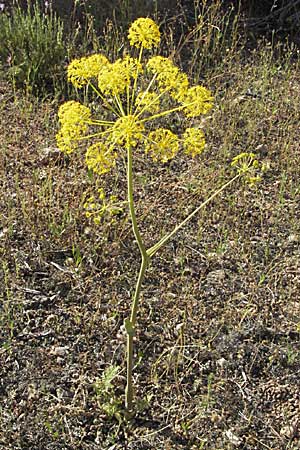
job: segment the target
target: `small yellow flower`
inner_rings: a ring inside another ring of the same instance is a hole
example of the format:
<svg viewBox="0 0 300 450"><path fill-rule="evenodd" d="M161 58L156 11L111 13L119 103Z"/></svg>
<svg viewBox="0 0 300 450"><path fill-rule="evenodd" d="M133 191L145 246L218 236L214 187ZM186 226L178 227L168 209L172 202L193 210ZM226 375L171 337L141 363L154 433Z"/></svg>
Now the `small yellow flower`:
<svg viewBox="0 0 300 450"><path fill-rule="evenodd" d="M93 170L97 174L101 175L110 171L115 165L116 158L117 156L112 147L108 146L101 142L92 145L87 149L85 161L89 169Z"/></svg>
<svg viewBox="0 0 300 450"><path fill-rule="evenodd" d="M153 92L145 91L147 92L140 92L137 96L135 100L136 110L137 113L143 109L147 112L152 114L157 113L160 111L160 102L157 94Z"/></svg>
<svg viewBox="0 0 300 450"><path fill-rule="evenodd" d="M59 120L62 125L66 124L66 123L75 125L80 124L87 124L91 117L91 112L89 108L75 101L68 101L60 106L58 113Z"/></svg>
<svg viewBox="0 0 300 450"><path fill-rule="evenodd" d="M172 62L169 58L163 57L158 55L150 58L149 59L146 66L148 70L154 74L160 74L165 72L169 72L177 68Z"/></svg>
<svg viewBox="0 0 300 450"><path fill-rule="evenodd" d="M251 176L247 177L246 182L250 187L253 187L254 186L262 180L262 177L260 176L256 176L250 177Z"/></svg>
<svg viewBox="0 0 300 450"><path fill-rule="evenodd" d="M175 157L179 150L179 146L178 137L168 129L160 128L149 133L147 140L145 144L145 152L150 154L153 160L156 161L166 162L171 159Z"/></svg>
<svg viewBox="0 0 300 450"><path fill-rule="evenodd" d="M176 100L182 99L188 90L189 84L187 75L181 72L179 68L175 66L169 58L165 58L160 56L156 56L151 58L150 58L147 64L147 69L152 73L156 75L156 79L160 90L169 92L170 96Z"/></svg>
<svg viewBox="0 0 300 450"><path fill-rule="evenodd" d="M124 93L126 89L130 86L131 79L134 79L142 70L142 66L137 59L127 56L123 59L120 59L113 63L108 65L103 66L98 76L98 86L101 92L107 95L118 95Z"/></svg>
<svg viewBox="0 0 300 450"><path fill-rule="evenodd" d="M138 48L142 47L147 49L151 49L153 47L158 47L160 42L160 33L159 28L153 20L149 18L139 18L133 22L129 29L128 38L131 46L134 46Z"/></svg>
<svg viewBox="0 0 300 450"><path fill-rule="evenodd" d="M213 104L213 96L209 90L202 86L199 85L189 88L186 93L182 99L182 103L184 107L184 112L187 117L196 117L206 113L212 108Z"/></svg>
<svg viewBox="0 0 300 450"><path fill-rule="evenodd" d="M136 120L135 115L128 115L119 118L115 123L112 129L110 139L113 144L122 145L129 145L136 146L138 141L142 138L142 134L144 130L144 126Z"/></svg>
<svg viewBox="0 0 300 450"><path fill-rule="evenodd" d="M101 221L101 215L94 217L93 222L94 220L95 225L100 225Z"/></svg>
<svg viewBox="0 0 300 450"><path fill-rule="evenodd" d="M189 155L193 157L202 153L204 149L205 145L205 136L202 130L195 128L187 128L184 133L183 136L183 144L184 152Z"/></svg>
<svg viewBox="0 0 300 450"><path fill-rule="evenodd" d="M95 196L88 197L83 206L86 211L85 214L87 218L92 218L94 223L98 225L102 222L105 215L109 217L109 221L112 226L114 222L113 216L123 212L122 204L115 195L111 195L107 198L103 189L101 187L98 191L98 197L95 201Z"/></svg>
<svg viewBox="0 0 300 450"><path fill-rule="evenodd" d="M242 174L248 172L252 168L256 169L259 165L259 163L254 153L250 153L244 152L234 157L231 163L231 167L236 167L238 171L238 173Z"/></svg>
<svg viewBox="0 0 300 450"><path fill-rule="evenodd" d="M77 126L73 125L66 125L62 127L56 135L56 140L58 148L63 152L67 154L71 154L73 151L77 149L78 145L77 141L79 140L83 133L81 129Z"/></svg>
<svg viewBox="0 0 300 450"><path fill-rule="evenodd" d="M102 202L100 205L97 201L94 196L90 196L92 197L87 198L83 206L85 210L85 216L88 218L92 218L94 223L96 224L100 224L102 217L105 212L105 207L104 209Z"/></svg>
<svg viewBox="0 0 300 450"><path fill-rule="evenodd" d="M259 167L260 165L254 153L243 152L232 159L231 166L236 168L239 174L244 176L245 183L252 187L257 183L261 181L261 176L257 173L264 171Z"/></svg>
<svg viewBox="0 0 300 450"><path fill-rule="evenodd" d="M99 188L98 191L98 196L101 201L104 201L105 199L105 192L103 188Z"/></svg>
<svg viewBox="0 0 300 450"><path fill-rule="evenodd" d="M59 120L61 124L61 128L57 134L56 137L58 148L62 151L68 154L72 153L76 149L77 145L76 143L87 131L91 116L91 110L77 102L73 101L68 101L60 106L58 113Z"/></svg>
<svg viewBox="0 0 300 450"><path fill-rule="evenodd" d="M99 54L95 54L88 57L83 57L79 59L76 59L71 62L68 67L67 72L68 81L72 83L75 87L80 88L87 84L92 79L97 77L100 71L105 65L109 64L108 59L103 55Z"/></svg>
<svg viewBox="0 0 300 450"><path fill-rule="evenodd" d="M92 197L87 198L83 206L84 208L85 209L91 211L89 210L94 210L96 207L95 199L94 196L90 196Z"/></svg>

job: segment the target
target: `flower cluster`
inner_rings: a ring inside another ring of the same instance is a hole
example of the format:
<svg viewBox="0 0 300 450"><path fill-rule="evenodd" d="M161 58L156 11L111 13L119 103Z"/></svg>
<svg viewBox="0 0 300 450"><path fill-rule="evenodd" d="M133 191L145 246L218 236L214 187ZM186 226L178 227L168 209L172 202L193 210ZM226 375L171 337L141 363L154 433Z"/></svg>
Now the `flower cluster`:
<svg viewBox="0 0 300 450"><path fill-rule="evenodd" d="M236 168L239 174L243 176L245 181L248 185L252 186L261 181L261 176L258 174L259 170L264 171L264 167L260 167L259 161L257 159L256 154L244 152L234 157L231 163L231 166Z"/></svg>
<svg viewBox="0 0 300 450"><path fill-rule="evenodd" d="M96 197L93 195L87 198L83 206L85 210L85 214L87 218L91 218L96 225L100 224L104 215L107 213L111 217L123 212L122 203L118 202L117 196L111 195L107 198L103 189L101 188L97 190L97 195ZM113 221L111 218L111 222Z"/></svg>
<svg viewBox="0 0 300 450"><path fill-rule="evenodd" d="M138 142L142 137L142 133L144 130L143 124L138 121L134 115L126 115L121 117L117 120L112 128L111 132L111 136L110 138L113 143L121 146L128 145L132 146L136 146Z"/></svg>
<svg viewBox="0 0 300 450"><path fill-rule="evenodd" d="M182 102L184 106L184 112L187 117L196 117L200 116L209 112L213 105L213 98L210 92L205 87L201 86L195 86L188 89L182 99Z"/></svg>
<svg viewBox="0 0 300 450"><path fill-rule="evenodd" d="M186 74L182 73L179 68L175 66L169 58L158 56L150 58L147 64L147 70L155 76L157 81L160 92L167 92L173 99L177 100L181 100L184 98L189 86L188 78Z"/></svg>
<svg viewBox="0 0 300 450"><path fill-rule="evenodd" d="M145 144L145 152L150 154L153 160L156 161L166 162L170 159L175 157L179 150L179 146L178 137L168 129L160 128L149 133L148 138Z"/></svg>
<svg viewBox="0 0 300 450"><path fill-rule="evenodd" d="M137 73L140 73L142 69L142 65L137 59L127 56L123 59L119 59L114 63L103 66L101 70L98 73L98 85L100 92L106 95L111 96L119 95L125 92L126 88L130 87L131 80L135 77Z"/></svg>
<svg viewBox="0 0 300 450"><path fill-rule="evenodd" d="M158 47L160 40L160 32L158 26L151 19L147 18L139 18L132 24L129 30L128 36L130 43L130 45L134 46L138 48L142 47L147 49L151 49L153 47Z"/></svg>
<svg viewBox="0 0 300 450"><path fill-rule="evenodd" d="M133 148L137 151L141 149L155 161L164 163L175 157L180 150L191 157L195 157L203 152L205 145L204 133L199 127L199 117L208 112L212 108L213 100L212 94L203 86L190 86L188 78L170 59L160 56L152 56L145 61L143 57L143 49L149 50L160 45L160 32L155 22L148 18L139 18L131 25L128 35L131 46L139 48L139 58L126 55L112 63L103 55L97 54L72 61L68 68L68 80L77 88L90 85L98 95L101 104L106 110L104 117L94 117L91 110L77 102L71 101L62 105L59 110L59 119L61 127L57 135L57 143L59 148L66 153L70 153L83 142L90 140L86 153L85 160L89 169L100 175L107 173L115 166L117 158L124 149ZM160 119L176 114L183 115L177 133L167 127L165 120L161 127ZM112 115L110 120L104 119L108 114ZM90 134L86 135L89 128Z"/></svg>
<svg viewBox="0 0 300 450"><path fill-rule="evenodd" d="M63 151L68 154L73 152L78 145L78 140L85 134L88 129L88 124L90 123L91 115L91 110L78 102L73 101L69 101L60 106L58 114L59 120L61 124L61 128L56 136L58 147Z"/></svg>
<svg viewBox="0 0 300 450"><path fill-rule="evenodd" d="M204 149L205 145L205 137L203 132L201 129L193 128L187 128L184 133L183 136L183 142L184 152L189 155L193 157L202 153Z"/></svg>
<svg viewBox="0 0 300 450"><path fill-rule="evenodd" d="M89 169L100 175L101 175L110 171L112 167L114 167L117 156L116 152L114 152L113 148L109 146L102 142L98 142L88 147L85 160L87 165Z"/></svg>
<svg viewBox="0 0 300 450"><path fill-rule="evenodd" d="M99 54L95 54L88 57L83 57L79 59L76 59L71 62L68 67L67 74L68 79L76 88L81 88L89 83L89 81L97 77L99 73L103 68L109 64L108 59L103 55Z"/></svg>

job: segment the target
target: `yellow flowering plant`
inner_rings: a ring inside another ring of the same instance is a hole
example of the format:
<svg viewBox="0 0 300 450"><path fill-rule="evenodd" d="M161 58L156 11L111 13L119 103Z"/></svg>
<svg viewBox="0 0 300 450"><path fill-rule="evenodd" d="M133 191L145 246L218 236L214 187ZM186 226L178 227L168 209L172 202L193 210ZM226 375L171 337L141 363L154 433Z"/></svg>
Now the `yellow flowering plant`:
<svg viewBox="0 0 300 450"><path fill-rule="evenodd" d="M256 169L258 163L254 154L243 154L235 158L232 164L237 167L238 172L199 206L183 221L151 247L147 248L139 229L133 197L133 159L135 154L142 151L155 161L164 163L174 158L180 151L194 159L203 152L205 145L205 137L200 125L200 118L212 109L213 97L210 91L202 86L190 86L188 78L170 59L160 56L144 57L145 51L160 46L160 32L156 23L149 18L138 18L130 27L128 36L133 56L127 55L111 63L106 56L98 54L74 60L68 66L68 80L77 88L90 87L98 96L98 104L96 112L76 101L68 101L59 108L58 115L60 126L57 136L58 147L66 154L70 154L80 147L85 147L85 161L90 170L101 176L114 169L118 157L125 156L127 173L127 201L134 235L138 245L141 257L140 269L133 297L130 317L125 320L125 328L127 336L127 383L125 395L125 404L127 411L133 411L133 391L132 380L133 358L133 346L141 288L145 273L151 259L184 225L208 203L238 178ZM160 119L177 114L182 116L178 133L160 125ZM88 215L98 217L96 223L100 222L98 211L99 207L94 198L89 198L85 205ZM107 209L104 192L100 191L101 202L100 215ZM248 180L254 184L255 176Z"/></svg>

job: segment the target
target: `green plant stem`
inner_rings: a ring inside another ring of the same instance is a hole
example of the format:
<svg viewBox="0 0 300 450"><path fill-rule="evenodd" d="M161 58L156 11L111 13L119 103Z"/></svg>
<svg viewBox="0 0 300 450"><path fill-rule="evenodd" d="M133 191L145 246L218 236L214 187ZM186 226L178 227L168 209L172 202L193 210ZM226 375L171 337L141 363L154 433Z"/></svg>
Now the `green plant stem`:
<svg viewBox="0 0 300 450"><path fill-rule="evenodd" d="M129 208L132 224L133 232L139 247L142 259L138 278L132 303L130 319L125 319L125 327L127 335L127 382L125 394L125 406L128 412L131 412L133 408L133 389L132 382L133 360L133 350L134 346L133 341L135 333L136 320L141 289L141 287L149 260L149 256L147 254L145 246L138 228L134 206L133 191L133 181L132 158L132 148L128 143L127 148L127 178L128 200Z"/></svg>
<svg viewBox="0 0 300 450"><path fill-rule="evenodd" d="M125 327L127 334L127 382L125 394L125 406L128 412L132 411L133 399L132 370L133 372L133 352L134 346L133 341L135 333L136 318L137 314L139 298L140 297L141 287L148 264L148 257L146 260L143 256L141 264L132 305L130 320L125 321Z"/></svg>
<svg viewBox="0 0 300 450"><path fill-rule="evenodd" d="M129 208L132 224L133 232L139 247L141 255L146 259L148 258L147 252L140 233L138 227L137 222L134 205L133 192L133 180L132 157L132 149L130 145L127 145L127 188L128 202Z"/></svg>
<svg viewBox="0 0 300 450"><path fill-rule="evenodd" d="M136 67L136 71L134 79L134 84L133 86L131 98L130 105L128 104L130 114L131 114L134 104L135 97L136 93L137 81L139 73L139 68L142 58L143 50L143 46L141 46L139 53L138 63ZM129 98L128 96L128 100L129 102Z"/></svg>
<svg viewBox="0 0 300 450"><path fill-rule="evenodd" d="M154 245L147 250L147 255L150 257L154 256L154 254L172 238L187 222L203 208L211 201L230 185L237 179L241 176L238 174L227 182L216 191L198 207L184 220L174 228L171 232L167 234Z"/></svg>

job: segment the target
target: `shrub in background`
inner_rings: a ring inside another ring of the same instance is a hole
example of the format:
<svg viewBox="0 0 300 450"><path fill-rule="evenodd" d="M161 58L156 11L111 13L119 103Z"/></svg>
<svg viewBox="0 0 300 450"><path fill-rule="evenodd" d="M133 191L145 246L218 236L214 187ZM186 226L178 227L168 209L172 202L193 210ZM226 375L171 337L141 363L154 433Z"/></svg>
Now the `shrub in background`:
<svg viewBox="0 0 300 450"><path fill-rule="evenodd" d="M2 67L9 78L15 85L24 87L29 91L38 91L44 88L53 87L57 79L62 78L63 72L63 63L65 59L67 51L63 35L64 27L62 22L51 9L45 14L41 9L37 1L31 8L29 3L26 11L22 10L20 6L16 6L8 12L4 11L0 16L0 57Z"/></svg>

